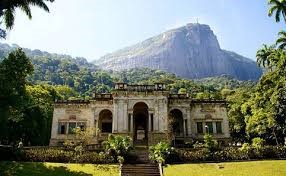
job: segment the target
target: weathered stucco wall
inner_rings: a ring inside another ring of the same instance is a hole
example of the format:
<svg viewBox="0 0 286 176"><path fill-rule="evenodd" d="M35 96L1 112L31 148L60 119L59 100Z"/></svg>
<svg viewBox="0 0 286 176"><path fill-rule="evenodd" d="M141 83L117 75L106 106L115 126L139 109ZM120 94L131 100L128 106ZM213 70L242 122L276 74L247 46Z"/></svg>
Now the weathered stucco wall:
<svg viewBox="0 0 286 176"><path fill-rule="evenodd" d="M74 134L59 134L58 131L59 122L86 122L86 127L91 127L98 128L100 121L99 117L101 112L104 110L109 110L112 114L112 133L117 134L133 136L134 132L134 119L133 115L134 111L134 106L138 103L145 103L148 107L148 144L151 145L163 140L167 139L168 126L169 121L168 120L171 110L179 110L182 114L183 122L183 137L186 141L195 140L199 140L203 138L203 134L198 134L197 127L197 122L203 122L203 132L206 133L205 122L213 122L213 137L222 140L228 140L230 137L229 128L229 124L225 102L221 101L193 101L189 98L167 98L169 97L168 93L163 91L159 92L133 92L119 91L114 93L112 99L91 100L87 103L55 103L53 117L50 145L57 145L59 142L69 138L73 138ZM101 135L95 135L95 141L107 139L108 134L99 133ZM221 122L222 126L222 133L218 134L216 132L216 122ZM153 120L152 127L153 127L151 131L151 115Z"/></svg>

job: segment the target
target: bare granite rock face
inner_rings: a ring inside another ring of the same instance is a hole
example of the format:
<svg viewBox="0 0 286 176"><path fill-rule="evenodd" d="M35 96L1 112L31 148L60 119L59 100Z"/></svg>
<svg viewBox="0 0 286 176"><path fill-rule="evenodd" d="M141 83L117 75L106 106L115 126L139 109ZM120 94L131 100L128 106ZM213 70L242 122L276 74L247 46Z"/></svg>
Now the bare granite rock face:
<svg viewBox="0 0 286 176"><path fill-rule="evenodd" d="M213 32L208 25L200 24L194 23L196 24L188 24L185 26L165 32L161 34L129 47L122 49L110 54L108 54L97 60L94 63L104 69L111 70L124 70L132 68L140 68L145 67L153 69L158 69L169 72L174 73L179 76L192 79L210 77L224 75L228 75L241 80L256 80L261 76L262 70L257 66L255 62L249 59L232 52L221 49L217 39Z"/></svg>

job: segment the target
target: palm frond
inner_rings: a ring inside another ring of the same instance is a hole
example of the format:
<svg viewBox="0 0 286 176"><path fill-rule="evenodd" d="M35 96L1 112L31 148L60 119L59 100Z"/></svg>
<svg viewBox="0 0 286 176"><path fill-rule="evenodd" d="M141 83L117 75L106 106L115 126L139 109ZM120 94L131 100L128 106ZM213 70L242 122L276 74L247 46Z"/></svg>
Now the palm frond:
<svg viewBox="0 0 286 176"><path fill-rule="evenodd" d="M276 22L280 22L281 9L277 8L275 16L275 20Z"/></svg>
<svg viewBox="0 0 286 176"><path fill-rule="evenodd" d="M49 9L45 2L42 0L27 0L28 4L39 7L40 8L41 8L47 12L49 12Z"/></svg>
<svg viewBox="0 0 286 176"><path fill-rule="evenodd" d="M12 28L14 24L15 16L14 18L15 13L15 9L13 8L11 8L4 11L4 21L5 25L7 28L8 29L12 29Z"/></svg>
<svg viewBox="0 0 286 176"><path fill-rule="evenodd" d="M278 48L281 49L285 49L286 45L286 42L282 43L281 46L280 44Z"/></svg>
<svg viewBox="0 0 286 176"><path fill-rule="evenodd" d="M277 8L276 6L274 6L270 7L270 9L268 11L268 16L271 17L272 16L274 12Z"/></svg>
<svg viewBox="0 0 286 176"><path fill-rule="evenodd" d="M23 10L21 11L24 11L29 18L30 20L32 17L31 10L28 4L26 3L23 4L19 7Z"/></svg>

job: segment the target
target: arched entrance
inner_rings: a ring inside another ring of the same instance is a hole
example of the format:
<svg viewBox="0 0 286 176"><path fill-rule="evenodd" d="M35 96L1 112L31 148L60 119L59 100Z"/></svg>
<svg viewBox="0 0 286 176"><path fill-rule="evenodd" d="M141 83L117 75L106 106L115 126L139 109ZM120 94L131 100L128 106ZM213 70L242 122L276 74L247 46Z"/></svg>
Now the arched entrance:
<svg viewBox="0 0 286 176"><path fill-rule="evenodd" d="M99 114L98 128L100 129L101 133L112 133L112 112L110 110L104 109L106 110L102 110Z"/></svg>
<svg viewBox="0 0 286 176"><path fill-rule="evenodd" d="M148 145L148 107L145 103L141 102L137 103L136 103L133 108L133 113L134 121L133 119L134 125L133 123L134 131L134 138L133 136L134 144L137 145Z"/></svg>
<svg viewBox="0 0 286 176"><path fill-rule="evenodd" d="M177 145L184 144L184 121L182 112L178 109L174 109L170 111L169 123L169 127L172 133L172 142L174 146Z"/></svg>
<svg viewBox="0 0 286 176"><path fill-rule="evenodd" d="M173 109L175 110L170 111L170 118L169 120L171 124L170 125L173 135L180 137L180 136L184 136L184 131L183 120L183 116L181 111L177 109Z"/></svg>

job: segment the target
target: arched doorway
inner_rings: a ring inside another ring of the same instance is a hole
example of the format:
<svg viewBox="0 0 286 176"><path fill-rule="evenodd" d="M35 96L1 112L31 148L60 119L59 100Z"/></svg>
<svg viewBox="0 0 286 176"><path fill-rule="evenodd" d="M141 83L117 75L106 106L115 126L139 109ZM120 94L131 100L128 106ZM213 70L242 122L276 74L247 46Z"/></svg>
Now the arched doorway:
<svg viewBox="0 0 286 176"><path fill-rule="evenodd" d="M174 135L178 137L184 136L183 115L181 111L177 109L172 109L174 110L170 111L170 120L169 118L170 124L169 123L171 130L173 134Z"/></svg>
<svg viewBox="0 0 286 176"><path fill-rule="evenodd" d="M183 145L184 143L184 121L182 112L178 109L172 109L174 110L170 111L169 122L169 127L170 128L172 135L171 133L173 140L172 138L172 142L174 146L179 145Z"/></svg>
<svg viewBox="0 0 286 176"><path fill-rule="evenodd" d="M106 110L102 110L99 114L99 118L98 127L100 129L101 133L112 133L112 112L110 110L104 109Z"/></svg>
<svg viewBox="0 0 286 176"><path fill-rule="evenodd" d="M148 107L145 103L141 102L137 103L136 103L133 108L133 113L134 121L133 119L134 125L133 123L134 131L134 144L137 145L148 145Z"/></svg>

